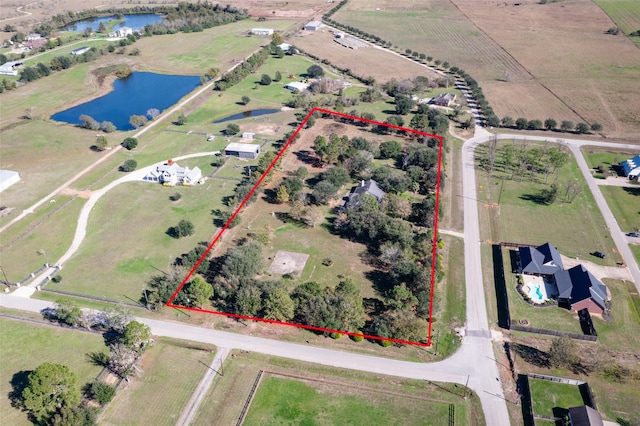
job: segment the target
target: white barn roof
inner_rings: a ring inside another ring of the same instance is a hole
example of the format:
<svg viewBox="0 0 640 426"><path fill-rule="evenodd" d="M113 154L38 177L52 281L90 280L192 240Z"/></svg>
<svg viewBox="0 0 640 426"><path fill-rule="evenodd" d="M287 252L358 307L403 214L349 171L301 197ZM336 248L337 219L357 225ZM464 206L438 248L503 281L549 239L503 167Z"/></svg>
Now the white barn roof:
<svg viewBox="0 0 640 426"><path fill-rule="evenodd" d="M233 151L249 153L258 153L260 148L260 145L256 144L234 143L230 143L225 149L225 151Z"/></svg>
<svg viewBox="0 0 640 426"><path fill-rule="evenodd" d="M0 192L6 189L20 180L20 176L19 172L15 171L7 170L0 170Z"/></svg>
<svg viewBox="0 0 640 426"><path fill-rule="evenodd" d="M309 87L309 85L305 83L294 81L296 82L291 82L285 85L285 88L291 90L297 90L301 92L305 90Z"/></svg>

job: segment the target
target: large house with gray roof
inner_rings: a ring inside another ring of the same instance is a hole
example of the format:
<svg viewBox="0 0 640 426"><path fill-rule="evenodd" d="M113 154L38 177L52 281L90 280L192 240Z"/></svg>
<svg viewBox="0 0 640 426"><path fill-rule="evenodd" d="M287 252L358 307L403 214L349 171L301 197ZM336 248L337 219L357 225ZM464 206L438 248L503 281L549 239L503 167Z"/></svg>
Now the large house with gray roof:
<svg viewBox="0 0 640 426"><path fill-rule="evenodd" d="M354 187L349 195L345 197L343 207L346 208L351 207L355 207L359 204L360 200L363 195L369 195L375 198L379 202L383 199L386 194L373 179L367 180L362 180L360 186Z"/></svg>
<svg viewBox="0 0 640 426"><path fill-rule="evenodd" d="M178 184L185 186L190 186L196 184L202 177L201 171L197 166L192 169L188 167L182 167L170 159L166 163L158 165L150 170L143 178L144 181L158 182L163 184L165 186L174 186Z"/></svg>
<svg viewBox="0 0 640 426"><path fill-rule="evenodd" d="M561 257L556 247L548 243L536 247L519 247L518 252L518 272L523 274L540 276L556 286L557 292L558 306L574 311L579 311L585 308L592 314L602 314L606 308L605 303L608 299L607 287L581 264L569 269L564 269Z"/></svg>

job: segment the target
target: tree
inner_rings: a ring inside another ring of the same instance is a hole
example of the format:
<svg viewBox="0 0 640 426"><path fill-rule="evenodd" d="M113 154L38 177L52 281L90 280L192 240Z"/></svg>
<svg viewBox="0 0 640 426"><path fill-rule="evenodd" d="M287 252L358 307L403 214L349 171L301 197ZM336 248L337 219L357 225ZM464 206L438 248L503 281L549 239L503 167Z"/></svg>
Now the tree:
<svg viewBox="0 0 640 426"><path fill-rule="evenodd" d="M545 188L540 191L540 198L543 203L549 205L554 203L557 198L558 192L558 187L555 183L549 186L549 188Z"/></svg>
<svg viewBox="0 0 640 426"><path fill-rule="evenodd" d="M280 204L287 203L289 200L289 195L287 189L284 185L280 185L278 188L276 196L276 201Z"/></svg>
<svg viewBox="0 0 640 426"><path fill-rule="evenodd" d="M591 124L591 130L595 132L598 132L602 130L602 125L599 123L595 122Z"/></svg>
<svg viewBox="0 0 640 426"><path fill-rule="evenodd" d="M182 220L174 227L173 227L171 232L175 238L179 238L189 236L194 233L194 227L193 223L187 220Z"/></svg>
<svg viewBox="0 0 640 426"><path fill-rule="evenodd" d="M192 280L187 289L187 293L189 297L193 303L200 306L200 308L203 308L204 304L208 302L214 295L214 291L212 285L198 276Z"/></svg>
<svg viewBox="0 0 640 426"><path fill-rule="evenodd" d="M185 124L187 120L186 116L182 113L177 117L177 118L175 122L176 125L180 125L180 126Z"/></svg>
<svg viewBox="0 0 640 426"><path fill-rule="evenodd" d="M291 320L294 316L294 304L287 290L282 287L278 287L268 295L264 303L264 318L279 321L286 321Z"/></svg>
<svg viewBox="0 0 640 426"><path fill-rule="evenodd" d="M243 282L235 295L235 301L234 306L237 313L244 316L255 317L262 308L262 292L253 280L249 281Z"/></svg>
<svg viewBox="0 0 640 426"><path fill-rule="evenodd" d="M155 108L151 108L147 110L146 115L150 120L152 120L156 118L160 113L159 109Z"/></svg>
<svg viewBox="0 0 640 426"><path fill-rule="evenodd" d="M89 116L84 114L79 116L80 123L80 127L87 129L94 130L98 130L100 125L96 120Z"/></svg>
<svg viewBox="0 0 640 426"><path fill-rule="evenodd" d="M548 130L555 130L557 126L557 121L551 118L547 118L544 123L544 127Z"/></svg>
<svg viewBox="0 0 640 426"><path fill-rule="evenodd" d="M402 151L402 146L399 142L394 140L389 140L391 141L386 141L381 143L379 148L380 152L380 158L384 159L391 158L396 158Z"/></svg>
<svg viewBox="0 0 640 426"><path fill-rule="evenodd" d="M91 397L101 405L105 406L104 405L110 402L115 394L115 387L110 385L106 383L96 381L91 384Z"/></svg>
<svg viewBox="0 0 640 426"><path fill-rule="evenodd" d="M394 97L395 109L397 115L405 115L410 112L414 105L414 103L409 97L399 94Z"/></svg>
<svg viewBox="0 0 640 426"><path fill-rule="evenodd" d="M229 123L225 129L225 134L230 135L234 135L240 132L240 128L237 124L233 123Z"/></svg>
<svg viewBox="0 0 640 426"><path fill-rule="evenodd" d="M267 86L271 84L272 82L272 81L271 77L267 74L262 74L260 82L261 85Z"/></svg>
<svg viewBox="0 0 640 426"><path fill-rule="evenodd" d="M133 159L127 159L119 168L119 170L123 172L129 172L134 171L137 167L137 161Z"/></svg>
<svg viewBox="0 0 640 426"><path fill-rule="evenodd" d="M580 361L579 360L578 349L576 343L568 335L562 335L553 341L548 354L550 363L555 367L570 367Z"/></svg>
<svg viewBox="0 0 640 426"><path fill-rule="evenodd" d="M583 122L581 122L576 125L576 132L582 134L588 133L590 128L589 125Z"/></svg>
<svg viewBox="0 0 640 426"><path fill-rule="evenodd" d="M307 70L307 75L312 78L315 78L324 76L324 70L318 65L311 65Z"/></svg>
<svg viewBox="0 0 640 426"><path fill-rule="evenodd" d="M540 120L535 119L533 120L528 121L527 126L528 129L531 130L539 130L542 128L543 124Z"/></svg>
<svg viewBox="0 0 640 426"><path fill-rule="evenodd" d="M306 179L308 177L309 173L308 169L306 167L302 166L301 166L296 170L295 175L295 176L302 180Z"/></svg>
<svg viewBox="0 0 640 426"><path fill-rule="evenodd" d="M250 101L251 100L250 97L249 97L245 95L246 96L242 96L241 100L243 104L243 105L247 105Z"/></svg>
<svg viewBox="0 0 640 426"><path fill-rule="evenodd" d="M262 268L263 264L262 249L259 243L253 241L249 241L244 244L228 251L221 268L222 275L228 279L235 277L238 278L251 277L257 274Z"/></svg>
<svg viewBox="0 0 640 426"><path fill-rule="evenodd" d="M279 33L275 32L272 35L271 43L273 46L277 46L285 42L283 38Z"/></svg>
<svg viewBox="0 0 640 426"><path fill-rule="evenodd" d="M104 121L100 123L100 130L101 130L106 133L111 133L115 131L116 131L116 127L112 122L106 121Z"/></svg>
<svg viewBox="0 0 640 426"><path fill-rule="evenodd" d="M132 115L129 121L130 125L136 129L143 126L147 123L148 120L146 116L142 115Z"/></svg>
<svg viewBox="0 0 640 426"><path fill-rule="evenodd" d="M22 397L24 406L33 416L39 422L44 422L50 418L54 412L63 407L72 407L77 405L80 400L80 394L77 384L77 376L68 367L64 365L47 362L40 365L28 375L28 384L22 393Z"/></svg>
<svg viewBox="0 0 640 426"><path fill-rule="evenodd" d="M136 138L130 137L128 137L124 139L122 143L122 146L128 150L132 150L136 148L138 144L138 142Z"/></svg>
<svg viewBox="0 0 640 426"><path fill-rule="evenodd" d="M122 343L128 348L139 353L149 341L151 338L151 331L148 325L132 320L126 325L122 339Z"/></svg>
<svg viewBox="0 0 640 426"><path fill-rule="evenodd" d="M526 118L521 117L517 119L515 123L517 129L519 130L523 130L527 128L528 122Z"/></svg>
<svg viewBox="0 0 640 426"><path fill-rule="evenodd" d="M502 127L511 127L514 125L514 121L512 117L508 116L504 116L501 121Z"/></svg>
<svg viewBox="0 0 640 426"><path fill-rule="evenodd" d="M57 299L54 305L55 315L59 322L73 326L77 325L82 314L82 312L78 306L72 301L68 299Z"/></svg>
<svg viewBox="0 0 640 426"><path fill-rule="evenodd" d="M282 75L280 71L276 71L274 75L273 81L276 82L280 82L282 79Z"/></svg>
<svg viewBox="0 0 640 426"><path fill-rule="evenodd" d="M333 198L337 191L337 188L330 182L326 180L322 180L315 185L312 192L312 196L315 203L320 205L325 204L332 198Z"/></svg>
<svg viewBox="0 0 640 426"><path fill-rule="evenodd" d="M574 123L571 121L567 120L563 120L560 127L562 131L569 131L573 130L574 126Z"/></svg>
<svg viewBox="0 0 640 426"><path fill-rule="evenodd" d="M410 310L414 308L418 303L418 299L414 295L411 290L407 289L406 286L403 284L394 286L389 292L387 299L387 305L394 309L399 310Z"/></svg>
<svg viewBox="0 0 640 426"><path fill-rule="evenodd" d="M98 136L93 146L95 150L99 151L103 151L107 148L108 144L106 137L102 136Z"/></svg>

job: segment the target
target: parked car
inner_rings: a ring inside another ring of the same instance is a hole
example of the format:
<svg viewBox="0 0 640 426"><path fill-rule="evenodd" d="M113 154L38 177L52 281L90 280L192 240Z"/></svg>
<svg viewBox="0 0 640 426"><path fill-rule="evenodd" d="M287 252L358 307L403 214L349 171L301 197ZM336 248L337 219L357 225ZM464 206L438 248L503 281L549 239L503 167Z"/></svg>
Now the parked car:
<svg viewBox="0 0 640 426"><path fill-rule="evenodd" d="M628 236L633 237L640 237L640 233L635 232L631 232L627 234Z"/></svg>
<svg viewBox="0 0 640 426"><path fill-rule="evenodd" d="M605 254L599 251L594 251L596 252L591 253L595 256L599 258L603 259L607 256Z"/></svg>

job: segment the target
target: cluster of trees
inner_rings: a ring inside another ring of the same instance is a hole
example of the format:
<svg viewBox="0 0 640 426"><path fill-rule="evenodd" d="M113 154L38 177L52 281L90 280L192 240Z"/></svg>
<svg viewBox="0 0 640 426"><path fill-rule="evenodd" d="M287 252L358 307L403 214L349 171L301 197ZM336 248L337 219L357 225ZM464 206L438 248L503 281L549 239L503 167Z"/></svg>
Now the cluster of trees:
<svg viewBox="0 0 640 426"><path fill-rule="evenodd" d="M270 55L271 47L268 45L252 55L232 70L224 74L215 84L215 89L222 91L237 84L250 74L256 70L266 62Z"/></svg>
<svg viewBox="0 0 640 426"><path fill-rule="evenodd" d="M16 395L15 403L29 413L31 420L37 424L72 425L95 425L98 409L86 400L81 404L81 392L79 388L77 375L65 365L45 362L29 373L26 384L20 395ZM109 332L110 337L109 354L103 352L89 353L89 357L94 363L108 368L123 378L135 372L134 362L146 348L151 339L151 333L149 327L131 319L131 313L121 307L105 312L84 312L70 300L62 299L56 302L54 307L43 312L45 318L63 323L75 327L91 328ZM86 396L100 405L106 405L115 395L115 387L97 381L87 386L84 391Z"/></svg>
<svg viewBox="0 0 640 426"><path fill-rule="evenodd" d="M249 16L246 9L242 9L229 5L224 6L219 3L214 4L207 2L198 3L179 2L177 6L165 6L154 10L154 13L162 13L164 16L163 22L144 26L144 35L153 35L174 34L178 32L200 32L206 29L245 19Z"/></svg>
<svg viewBox="0 0 640 426"><path fill-rule="evenodd" d="M95 131L100 130L106 133L110 133L116 130L115 125L111 122L107 121L99 122L90 116L85 114L81 114L79 118L80 122L79 127L86 129L93 130Z"/></svg>
<svg viewBox="0 0 640 426"><path fill-rule="evenodd" d="M513 128L519 130L542 130L568 132L573 132L579 134L585 134L591 131L598 132L602 130L602 125L596 122L589 124L582 122L576 124L569 120L563 120L559 122L552 118L547 118L544 122L538 119L528 120L524 117L520 117L514 120L511 116L505 116L500 120L495 114L487 117L487 124L494 127Z"/></svg>

